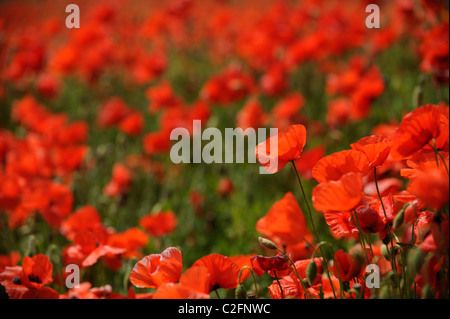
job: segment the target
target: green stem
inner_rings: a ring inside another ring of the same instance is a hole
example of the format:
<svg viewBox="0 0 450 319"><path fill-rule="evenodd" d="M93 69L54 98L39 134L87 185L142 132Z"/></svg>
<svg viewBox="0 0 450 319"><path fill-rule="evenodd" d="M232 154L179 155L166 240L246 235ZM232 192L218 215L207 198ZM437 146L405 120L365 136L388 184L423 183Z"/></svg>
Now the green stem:
<svg viewBox="0 0 450 319"><path fill-rule="evenodd" d="M277 282L280 289L282 299L284 299L284 294L283 289L280 282L278 277L276 273L276 271L274 271L274 276Z"/></svg>
<svg viewBox="0 0 450 319"><path fill-rule="evenodd" d="M378 197L380 201L383 211L384 215L386 219L386 224L388 228L388 233L391 245L391 261L390 259L391 264L391 268L396 271L397 271L396 263L395 258L395 253L393 241L392 236L393 238L391 226L388 221L387 215L383 201L379 190L378 183L376 167L374 167L374 179Z"/></svg>
<svg viewBox="0 0 450 319"><path fill-rule="evenodd" d="M294 161L291 161L293 167L298 181L301 189L302 194L306 203L314 235L316 242L319 244L320 240L313 218L311 208L307 199L301 180L299 175ZM328 266L328 262L323 252L322 247L320 247L320 250L323 260L325 264L325 269L330 282L330 283L334 298L337 299L335 291L329 271Z"/></svg>

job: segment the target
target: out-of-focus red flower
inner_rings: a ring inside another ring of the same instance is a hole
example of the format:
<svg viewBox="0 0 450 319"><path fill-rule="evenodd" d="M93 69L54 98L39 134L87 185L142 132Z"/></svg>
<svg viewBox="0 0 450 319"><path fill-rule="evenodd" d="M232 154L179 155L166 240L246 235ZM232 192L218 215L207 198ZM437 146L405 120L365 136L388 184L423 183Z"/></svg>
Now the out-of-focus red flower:
<svg viewBox="0 0 450 319"><path fill-rule="evenodd" d="M142 132L144 124L144 119L143 115L139 112L135 111L125 116L119 123L119 129L123 132L131 136L137 136Z"/></svg>
<svg viewBox="0 0 450 319"><path fill-rule="evenodd" d="M144 138L143 144L145 153L150 155L164 153L169 152L171 143L170 140L170 131L158 131L151 133L147 134Z"/></svg>
<svg viewBox="0 0 450 319"><path fill-rule="evenodd" d="M125 116L131 112L129 106L125 103L121 97L112 97L104 102L100 107L97 117L97 123L100 127L104 128L113 126L119 123Z"/></svg>
<svg viewBox="0 0 450 319"><path fill-rule="evenodd" d="M58 93L59 93L61 84L60 83L58 79L53 75L46 73L44 73L39 76L37 80L36 86L39 93L43 96L50 99L54 98Z"/></svg>
<svg viewBox="0 0 450 319"><path fill-rule="evenodd" d="M129 189L132 181L132 176L130 171L124 164L120 163L116 163L113 168L112 177L111 181L103 188L103 193L108 196L113 197L126 193Z"/></svg>
<svg viewBox="0 0 450 319"><path fill-rule="evenodd" d="M149 110L150 114L153 114L164 108L170 108L179 106L181 104L181 100L176 96L170 83L166 81L162 81L162 82L155 86L153 86L147 89L146 94L147 97L150 102L149 106Z"/></svg>
<svg viewBox="0 0 450 319"><path fill-rule="evenodd" d="M175 228L177 224L177 219L175 214L171 211L162 211L164 212L159 212L155 214L149 214L139 219L139 224L152 236L156 237L160 237L168 234L172 232Z"/></svg>
<svg viewBox="0 0 450 319"><path fill-rule="evenodd" d="M245 131L248 128L252 128L256 130L261 127L264 127L267 123L268 119L268 115L266 114L259 101L255 99L250 99L238 113L236 117L236 126L241 128Z"/></svg>
<svg viewBox="0 0 450 319"><path fill-rule="evenodd" d="M254 79L237 68L231 67L219 74L213 77L206 82L203 87L201 93L202 98L212 103L223 105L240 100L250 95L255 89Z"/></svg>
<svg viewBox="0 0 450 319"><path fill-rule="evenodd" d="M271 113L274 119L274 126L282 129L287 127L292 124L299 122L300 118L299 113L304 105L305 101L304 97L298 93L291 93L283 99L273 108Z"/></svg>
<svg viewBox="0 0 450 319"><path fill-rule="evenodd" d="M219 183L217 187L217 193L220 195L218 196L225 197L231 195L234 191L234 186L232 181L228 178L222 178L219 182Z"/></svg>
<svg viewBox="0 0 450 319"><path fill-rule="evenodd" d="M16 266L19 262L21 258L20 254L17 252L12 252L7 255L0 255L0 273L4 271L6 267L12 267Z"/></svg>

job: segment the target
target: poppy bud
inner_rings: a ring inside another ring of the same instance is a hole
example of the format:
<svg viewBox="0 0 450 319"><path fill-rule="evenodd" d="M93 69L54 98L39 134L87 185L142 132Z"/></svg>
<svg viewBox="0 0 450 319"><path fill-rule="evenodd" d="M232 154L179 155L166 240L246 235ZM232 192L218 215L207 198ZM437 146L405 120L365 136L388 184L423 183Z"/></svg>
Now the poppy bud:
<svg viewBox="0 0 450 319"><path fill-rule="evenodd" d="M313 258L308 265L306 270L306 274L309 285L313 285L312 284L317 274L317 266Z"/></svg>
<svg viewBox="0 0 450 319"><path fill-rule="evenodd" d="M387 245L383 244L381 247L381 252L384 257L388 260L390 260L391 256L390 255L389 249Z"/></svg>
<svg viewBox="0 0 450 319"><path fill-rule="evenodd" d="M278 250L278 247L271 241L265 238L259 237L258 240L261 245L266 248L273 250Z"/></svg>
<svg viewBox="0 0 450 319"><path fill-rule="evenodd" d="M419 272L423 265L425 261L426 253L424 252L420 249L416 249L410 256L409 260L409 264L411 267L416 273Z"/></svg>
<svg viewBox="0 0 450 319"><path fill-rule="evenodd" d="M397 229L403 224L404 220L405 213L405 209L402 209L395 217L393 223L393 228L396 229Z"/></svg>
<svg viewBox="0 0 450 319"><path fill-rule="evenodd" d="M235 299L246 299L247 295L246 296L246 291L245 287L241 284L237 286L235 292Z"/></svg>
<svg viewBox="0 0 450 319"><path fill-rule="evenodd" d="M362 290L362 288L361 284L357 283L355 283L352 288L356 291L357 291L358 294L361 294Z"/></svg>
<svg viewBox="0 0 450 319"><path fill-rule="evenodd" d="M423 299L434 299L434 293L430 285L426 284L423 289L422 294Z"/></svg>
<svg viewBox="0 0 450 319"><path fill-rule="evenodd" d="M255 299L256 295L254 292L250 292L252 293L248 293L247 296L248 299Z"/></svg>
<svg viewBox="0 0 450 319"><path fill-rule="evenodd" d="M391 294L390 290L388 286L383 286L380 291L379 295L379 299L391 299Z"/></svg>

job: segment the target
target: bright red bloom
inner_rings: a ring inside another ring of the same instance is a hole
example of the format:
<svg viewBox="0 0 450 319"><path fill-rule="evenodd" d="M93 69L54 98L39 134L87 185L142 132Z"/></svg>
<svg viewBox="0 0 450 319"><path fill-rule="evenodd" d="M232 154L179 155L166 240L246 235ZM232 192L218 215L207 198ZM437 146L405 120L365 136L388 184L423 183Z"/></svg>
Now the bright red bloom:
<svg viewBox="0 0 450 319"><path fill-rule="evenodd" d="M130 275L130 282L137 287L144 288L157 288L162 285L168 283L177 283L180 278L182 270L182 253L176 248L171 247L166 249L160 254L154 254L144 257L143 259L136 263Z"/></svg>
<svg viewBox="0 0 450 319"><path fill-rule="evenodd" d="M263 218L259 219L256 225L256 230L274 241L283 245L293 245L299 243L304 239L308 232L305 218L293 194L288 191L282 199L274 203L267 214Z"/></svg>
<svg viewBox="0 0 450 319"><path fill-rule="evenodd" d="M337 152L327 156L318 161L312 170L312 176L320 183L339 180L344 175L351 172L356 173L362 173L362 175L367 175L369 168L369 163L367 157L361 152L354 150L345 150L343 151Z"/></svg>
<svg viewBox="0 0 450 319"><path fill-rule="evenodd" d="M306 142L306 130L304 126L299 124L300 125L292 125L285 129L279 131L278 135L269 137L266 141L261 143L256 146L256 156L258 160L267 172L274 173L279 171L288 163L300 157ZM277 163L275 167L274 162L275 159ZM275 149L272 152L271 148ZM270 146L274 144L277 146ZM277 154L273 154L274 151Z"/></svg>
<svg viewBox="0 0 450 319"><path fill-rule="evenodd" d="M256 275L261 276L267 272L272 276L283 277L287 275L291 272L286 257L280 254L275 256L270 257L262 256L257 256L250 258L252 267Z"/></svg>
<svg viewBox="0 0 450 319"><path fill-rule="evenodd" d="M396 160L401 160L410 156L421 149L429 143L433 138L437 138L440 134L440 115L441 115L439 107L435 105L425 105L405 115L396 132L392 139L391 155Z"/></svg>
<svg viewBox="0 0 450 319"><path fill-rule="evenodd" d="M362 270L363 265L361 261L360 261L352 255L346 253L341 249L336 252L334 256L334 262L337 264L333 266L333 271L336 276L340 277L341 280L347 282L354 278L359 276Z"/></svg>
<svg viewBox="0 0 450 319"><path fill-rule="evenodd" d="M324 157L325 153L325 148L321 145L316 147L309 149L303 152L300 158L296 159L294 162L299 173L304 179L309 180L312 178L312 169L320 159Z"/></svg>
<svg viewBox="0 0 450 319"><path fill-rule="evenodd" d="M359 140L357 143L351 144L351 148L360 151L366 155L369 162L370 168L377 167L383 164L389 155L390 150L390 146L387 139L383 137L379 136L369 136Z"/></svg>
<svg viewBox="0 0 450 319"><path fill-rule="evenodd" d="M22 268L23 272L21 276L21 280L23 284L29 288L37 289L42 287L47 284L50 284L53 280L52 276L53 266L47 255L39 254L32 257L27 256L23 258Z"/></svg>
<svg viewBox="0 0 450 319"><path fill-rule="evenodd" d="M359 173L355 173L351 172L344 175L337 181L324 182L316 186L313 190L312 197L314 208L319 211L350 211L359 205L364 196L363 192L362 175Z"/></svg>
<svg viewBox="0 0 450 319"><path fill-rule="evenodd" d="M207 268L208 272L210 276L210 280L208 293L214 290L219 288L230 289L236 288L238 284L238 278L240 270L238 266L229 258L223 255L217 254L211 254L197 260L192 267L202 266Z"/></svg>
<svg viewBox="0 0 450 319"><path fill-rule="evenodd" d="M209 299L210 279L210 275L207 268L202 266L193 266L185 271L180 278L179 284L171 283L167 283L159 287L152 297L155 299Z"/></svg>

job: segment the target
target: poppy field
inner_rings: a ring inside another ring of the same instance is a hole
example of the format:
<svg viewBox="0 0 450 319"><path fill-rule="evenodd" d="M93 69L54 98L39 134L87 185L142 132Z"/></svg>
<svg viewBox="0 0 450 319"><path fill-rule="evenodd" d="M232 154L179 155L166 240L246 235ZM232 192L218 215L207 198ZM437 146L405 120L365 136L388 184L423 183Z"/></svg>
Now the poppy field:
<svg viewBox="0 0 450 319"><path fill-rule="evenodd" d="M356 1L320 0L185 0L0 1L0 299L449 299L449 1L431 0ZM181 139L188 141L188 147L174 151ZM234 134L231 144L222 137L232 129ZM244 141L243 150L237 150L237 139ZM187 134L173 137L177 129ZM181 160L178 151L188 151Z"/></svg>

